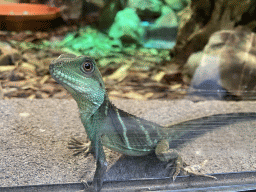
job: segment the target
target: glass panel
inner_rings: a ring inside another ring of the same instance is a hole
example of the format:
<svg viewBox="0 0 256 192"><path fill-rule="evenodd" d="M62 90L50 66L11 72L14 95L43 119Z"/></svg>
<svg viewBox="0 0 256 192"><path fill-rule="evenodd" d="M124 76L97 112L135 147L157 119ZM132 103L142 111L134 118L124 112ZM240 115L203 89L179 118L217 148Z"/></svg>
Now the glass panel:
<svg viewBox="0 0 256 192"><path fill-rule="evenodd" d="M203 1L189 0L141 1L137 0L129 1L88 1L82 0L68 1L34 1L24 0L19 3L44 4L46 9L55 11L47 17L39 16L31 22L28 17L16 17L14 11L22 6L26 8L25 4L15 6L8 16L1 14L0 51L0 191L78 191L93 187L103 191L237 191L256 189L256 132L255 73L255 1L242 1L235 4L231 1ZM64 26L46 32L38 30L61 24L54 18L61 15ZM6 0L2 3L18 3L14 0ZM246 25L250 30L238 28ZM251 20L245 22L244 17ZM29 21L21 22L22 18Z"/></svg>

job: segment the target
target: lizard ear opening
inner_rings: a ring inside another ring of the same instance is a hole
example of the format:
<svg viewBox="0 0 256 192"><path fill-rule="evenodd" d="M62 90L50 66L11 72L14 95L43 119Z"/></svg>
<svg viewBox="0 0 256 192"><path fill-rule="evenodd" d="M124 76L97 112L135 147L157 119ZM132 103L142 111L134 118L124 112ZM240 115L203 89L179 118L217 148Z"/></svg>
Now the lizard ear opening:
<svg viewBox="0 0 256 192"><path fill-rule="evenodd" d="M94 70L94 66L92 62L90 61L85 61L81 66L82 71L88 74L89 72L89 74L93 72Z"/></svg>

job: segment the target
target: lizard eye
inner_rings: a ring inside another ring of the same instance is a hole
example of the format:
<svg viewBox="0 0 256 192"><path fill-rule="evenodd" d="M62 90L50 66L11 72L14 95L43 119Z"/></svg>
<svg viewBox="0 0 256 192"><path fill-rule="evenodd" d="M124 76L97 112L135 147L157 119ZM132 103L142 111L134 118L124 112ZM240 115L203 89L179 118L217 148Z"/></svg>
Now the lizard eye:
<svg viewBox="0 0 256 192"><path fill-rule="evenodd" d="M94 71L94 67L92 62L88 61L85 61L82 65L82 67L83 71L89 73L87 72L92 73Z"/></svg>

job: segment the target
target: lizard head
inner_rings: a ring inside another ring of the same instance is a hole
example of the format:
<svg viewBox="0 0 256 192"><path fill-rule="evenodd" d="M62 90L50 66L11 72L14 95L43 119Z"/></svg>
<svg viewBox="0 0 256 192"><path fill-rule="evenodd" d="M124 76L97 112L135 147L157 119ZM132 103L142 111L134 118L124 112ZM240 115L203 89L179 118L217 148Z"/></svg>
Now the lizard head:
<svg viewBox="0 0 256 192"><path fill-rule="evenodd" d="M104 83L101 75L97 67L95 61L91 57L83 56L77 56L70 54L63 54L56 59L52 61L52 62L49 68L52 77L66 89L70 92L79 105L79 103L90 103L99 106L103 103L106 92Z"/></svg>

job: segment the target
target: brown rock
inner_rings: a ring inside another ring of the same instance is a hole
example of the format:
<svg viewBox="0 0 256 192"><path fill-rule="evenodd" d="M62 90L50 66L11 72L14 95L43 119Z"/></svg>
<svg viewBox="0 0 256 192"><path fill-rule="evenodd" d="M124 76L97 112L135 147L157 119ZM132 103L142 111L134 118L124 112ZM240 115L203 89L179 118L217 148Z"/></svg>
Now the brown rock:
<svg viewBox="0 0 256 192"><path fill-rule="evenodd" d="M217 84L226 90L233 95L238 97L242 99L255 99L256 91L256 34L248 31L246 31L241 28L236 30L225 30L217 32L212 35L201 56L198 60L194 60L195 63L200 63L200 71L196 72L199 79L193 79L193 82L198 82L199 85L201 81L212 80ZM192 63L192 68L194 68Z"/></svg>

